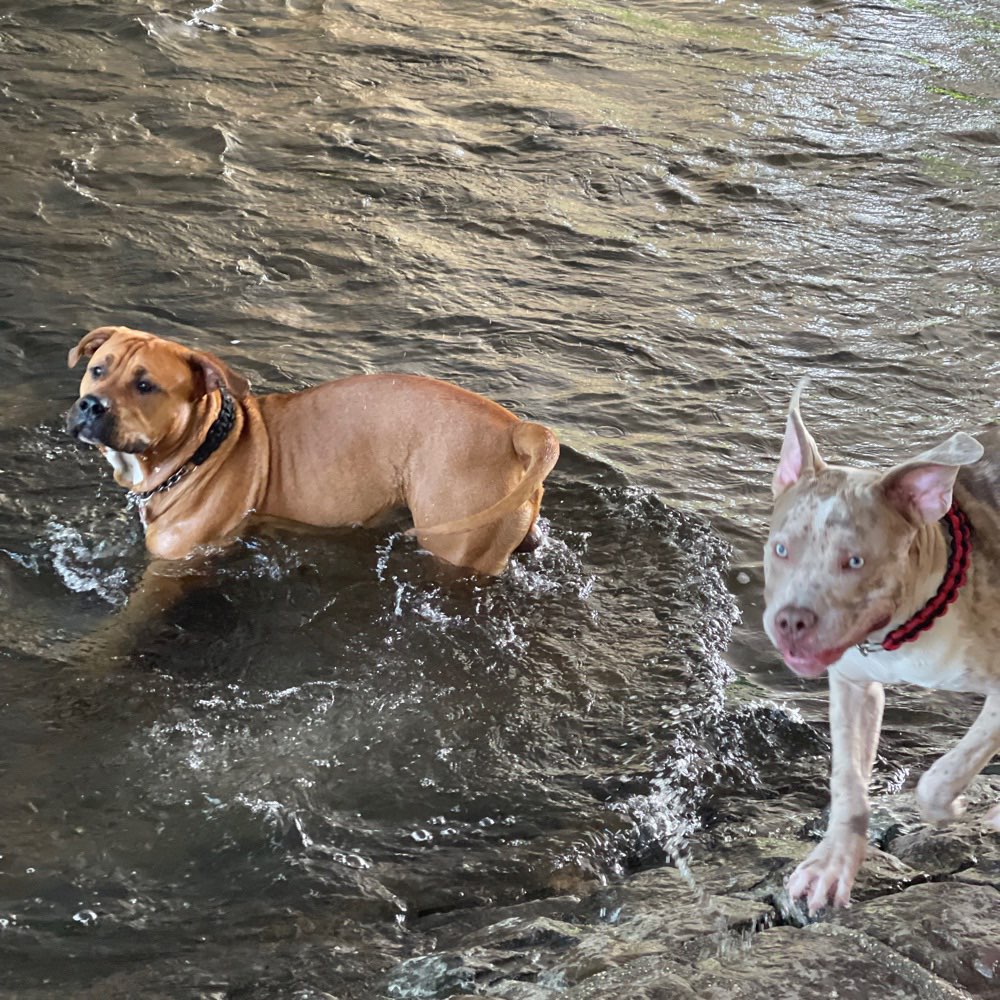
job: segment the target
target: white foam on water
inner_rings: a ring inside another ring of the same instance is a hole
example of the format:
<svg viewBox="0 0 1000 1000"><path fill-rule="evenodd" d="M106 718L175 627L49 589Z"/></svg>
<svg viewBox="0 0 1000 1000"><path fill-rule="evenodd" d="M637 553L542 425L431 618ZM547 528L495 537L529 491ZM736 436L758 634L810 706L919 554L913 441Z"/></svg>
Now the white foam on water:
<svg viewBox="0 0 1000 1000"><path fill-rule="evenodd" d="M388 537L382 545L375 548L378 555L375 569L377 578L384 582L386 578L386 573L391 555L394 547L397 541L406 537L402 532L395 532Z"/></svg>
<svg viewBox="0 0 1000 1000"><path fill-rule="evenodd" d="M534 552L525 556L515 556L508 567L507 575L514 585L532 595L546 595L562 593L572 593L580 599L586 601L592 592L596 578L585 571L582 556L585 552L590 536L589 532L571 534L567 540L555 533L549 521L540 517L539 526L543 533L542 542Z"/></svg>
<svg viewBox="0 0 1000 1000"><path fill-rule="evenodd" d="M446 989L451 991L448 996L458 992L466 992L474 988L475 981L472 969L456 968L441 956L429 955L406 960L395 969L386 987L386 994L394 1000L429 1000L442 995Z"/></svg>
<svg viewBox="0 0 1000 1000"><path fill-rule="evenodd" d="M406 582L396 581L396 590L393 608L393 617L400 618L411 614L444 629L469 625L469 619L461 615L449 614L442 606L447 597L440 587L427 591Z"/></svg>
<svg viewBox="0 0 1000 1000"><path fill-rule="evenodd" d="M210 15L221 12L224 8L223 3L215 2L204 7L193 10L190 17L184 19L174 14L161 11L150 17L138 17L137 19L151 38L162 43L189 42L199 39L203 30L237 36L236 30L230 26L205 19Z"/></svg>
<svg viewBox="0 0 1000 1000"><path fill-rule="evenodd" d="M107 560L120 558L123 553L114 542L99 540L95 542L85 541L81 533L73 527L51 520L46 527L49 544L52 565L59 577L70 590L79 593L93 592L112 605L124 605L128 591L128 573L124 567L118 566L109 570L106 566Z"/></svg>
<svg viewBox="0 0 1000 1000"><path fill-rule="evenodd" d="M203 20L204 15L222 11L225 5L217 0L207 6L194 10L191 16L186 23L206 27L212 30L232 30L219 25L209 22Z"/></svg>

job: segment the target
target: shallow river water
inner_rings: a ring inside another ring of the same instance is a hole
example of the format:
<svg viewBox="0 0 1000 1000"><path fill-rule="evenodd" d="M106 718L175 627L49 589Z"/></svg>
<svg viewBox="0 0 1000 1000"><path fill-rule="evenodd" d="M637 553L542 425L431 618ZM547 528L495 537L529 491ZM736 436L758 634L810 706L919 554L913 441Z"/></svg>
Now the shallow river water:
<svg viewBox="0 0 1000 1000"><path fill-rule="evenodd" d="M825 797L824 687L791 678L760 634L760 556L772 474L791 386L807 373L806 419L830 457L888 464L958 428L974 429L994 418L1000 331L1000 24L993 0L762 0L564 0L161 3L53 0L0 7L0 384L6 417L0 428L0 987L18 996L321 997L450 996L447 983L401 987L393 968L434 946L425 929L432 915L543 898L710 849L723 819L734 830L748 801L787 795L815 814ZM218 353L263 391L288 391L359 371L412 371L455 380L557 430L564 447L543 504L549 539L497 581L450 581L396 529L251 536L214 563L208 581L123 667L86 669L66 651L121 606L145 561L138 519L98 456L73 446L61 428L78 381L64 357L85 329L109 322L147 329ZM876 786L897 788L963 730L975 700L902 691L890 698Z"/></svg>

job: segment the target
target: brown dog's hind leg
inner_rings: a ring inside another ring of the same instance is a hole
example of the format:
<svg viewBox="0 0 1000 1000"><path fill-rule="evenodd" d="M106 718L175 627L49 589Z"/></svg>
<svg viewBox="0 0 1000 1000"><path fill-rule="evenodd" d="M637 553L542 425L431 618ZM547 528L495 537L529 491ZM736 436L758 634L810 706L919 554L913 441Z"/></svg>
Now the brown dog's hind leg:
<svg viewBox="0 0 1000 1000"><path fill-rule="evenodd" d="M494 524L450 535L434 535L422 537L418 529L417 534L421 547L441 559L484 575L499 575L505 568L512 553L527 539L533 537L542 491L539 487L536 496L515 511L502 517Z"/></svg>

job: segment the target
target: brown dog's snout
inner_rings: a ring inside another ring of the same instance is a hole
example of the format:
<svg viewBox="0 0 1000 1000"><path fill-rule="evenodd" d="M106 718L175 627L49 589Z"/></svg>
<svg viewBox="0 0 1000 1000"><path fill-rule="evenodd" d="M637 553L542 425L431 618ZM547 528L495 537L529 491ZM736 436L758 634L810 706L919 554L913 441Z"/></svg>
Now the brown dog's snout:
<svg viewBox="0 0 1000 1000"><path fill-rule="evenodd" d="M818 621L818 617L815 612L807 608L788 605L778 611L774 619L775 627L779 635L785 640L797 640L805 638L815 627Z"/></svg>
<svg viewBox="0 0 1000 1000"><path fill-rule="evenodd" d="M76 415L82 419L94 419L101 416L106 412L108 408L104 401L92 393L79 398L73 408L76 412Z"/></svg>
<svg viewBox="0 0 1000 1000"><path fill-rule="evenodd" d="M93 394L88 394L79 398L70 409L67 415L66 424L67 431L77 439L85 434L89 437L94 436L96 431L106 429L110 416L110 407L107 401Z"/></svg>

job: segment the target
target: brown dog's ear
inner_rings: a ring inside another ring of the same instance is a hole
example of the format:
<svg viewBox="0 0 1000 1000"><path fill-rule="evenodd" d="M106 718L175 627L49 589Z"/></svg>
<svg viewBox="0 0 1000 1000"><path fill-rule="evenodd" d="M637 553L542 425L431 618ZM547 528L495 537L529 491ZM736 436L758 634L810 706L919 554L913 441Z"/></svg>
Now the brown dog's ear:
<svg viewBox="0 0 1000 1000"><path fill-rule="evenodd" d="M807 383L807 379L801 379L792 396L779 463L774 475L772 485L773 495L777 497L795 483L804 475L820 473L826 466L815 443L805 426L799 410L800 395Z"/></svg>
<svg viewBox="0 0 1000 1000"><path fill-rule="evenodd" d="M124 328L113 326L104 326L92 330L83 337L75 347L71 349L68 355L68 367L75 367L82 356L91 357L97 349L113 336Z"/></svg>
<svg viewBox="0 0 1000 1000"><path fill-rule="evenodd" d="M200 395L205 395L224 386L233 397L242 399L249 395L250 387L248 380L234 372L223 362L214 356L203 352L191 352L188 359L196 378L196 383L201 389Z"/></svg>

